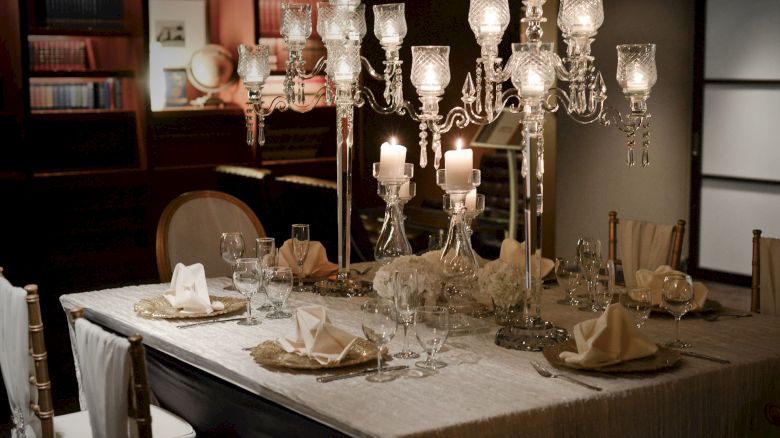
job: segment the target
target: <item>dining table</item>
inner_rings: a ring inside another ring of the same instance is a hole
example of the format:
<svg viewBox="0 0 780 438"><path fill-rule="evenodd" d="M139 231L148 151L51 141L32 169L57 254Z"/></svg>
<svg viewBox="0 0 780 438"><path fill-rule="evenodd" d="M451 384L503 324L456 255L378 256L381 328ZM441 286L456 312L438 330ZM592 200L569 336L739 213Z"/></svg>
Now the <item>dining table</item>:
<svg viewBox="0 0 780 438"><path fill-rule="evenodd" d="M299 370L260 366L247 349L295 333L295 319L264 319L258 326L239 326L235 322L213 323L184 329L179 326L192 321L142 318L133 310L137 301L162 295L169 284L146 284L62 295L60 299L63 309L84 308L88 319L122 335L141 334L146 347L151 386L158 403L191 423L201 436L306 436L431 437L512 436L542 437L559 436L768 436L780 434L780 428L768 420L780 402L780 317L756 314L742 318L704 318L694 312L682 318L679 336L692 345L690 351L722 359L729 363L682 355L674 365L651 371L617 373L553 367L540 352L507 349L495 345L495 334L499 328L491 318L474 320L475 330L464 330L448 338L439 356L448 365L431 375L404 372L391 382L373 383L360 376L321 384L316 377L336 373L340 370ZM362 338L360 306L368 297L337 297L297 291L286 302L289 310L308 305L325 305L332 323ZM557 302L563 298L563 290L553 284L542 291L542 318L570 332L575 324L600 315ZM661 344L674 338L674 319L661 312L653 312L640 331L650 340ZM550 370L603 389L599 392L558 378L544 378L530 365L535 360ZM239 296L223 289L231 282L226 278L208 278L210 295ZM402 350L401 328L389 345L390 354ZM413 370L415 359L392 359L387 365L408 365ZM421 353L412 330L408 338L413 349ZM255 306L262 302L258 293Z"/></svg>

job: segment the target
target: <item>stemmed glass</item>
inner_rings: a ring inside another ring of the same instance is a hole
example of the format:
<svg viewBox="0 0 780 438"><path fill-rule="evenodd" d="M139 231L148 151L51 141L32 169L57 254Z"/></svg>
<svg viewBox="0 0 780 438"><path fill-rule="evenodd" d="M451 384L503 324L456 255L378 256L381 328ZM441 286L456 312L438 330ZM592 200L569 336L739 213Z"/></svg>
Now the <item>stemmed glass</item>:
<svg viewBox="0 0 780 438"><path fill-rule="evenodd" d="M641 328L648 318L652 305L652 300L650 290L647 288L632 288L620 295L620 303L632 312L634 316L635 324L637 328Z"/></svg>
<svg viewBox="0 0 780 438"><path fill-rule="evenodd" d="M293 284L293 277L291 269L288 267L275 266L267 269L266 274L266 280L267 284L266 289L268 298L274 308L273 312L267 314L265 318L274 319L282 319L291 318L292 314L283 310L285 303L291 292Z"/></svg>
<svg viewBox="0 0 780 438"><path fill-rule="evenodd" d="M574 295L574 292L579 281L580 271L579 265L576 258L555 258L555 273L558 283L564 290L565 294L564 299L557 302L560 304L565 304L575 306L579 304L579 302Z"/></svg>
<svg viewBox="0 0 780 438"><path fill-rule="evenodd" d="M244 240L243 235L239 232L223 232L220 237L220 252L223 259L224 260L231 265L231 271L235 271L236 260L243 256L244 248ZM237 290L235 285L230 285L224 288L226 290L230 290L234 291Z"/></svg>
<svg viewBox="0 0 780 438"><path fill-rule="evenodd" d="M377 373L368 376L366 379L372 382L385 382L393 380L397 377L392 374L383 373L381 365L382 355L382 347L389 342L395 335L397 328L396 310L393 302L389 300L381 298L367 300L362 306L362 328L366 338L376 346L378 350L377 357Z"/></svg>
<svg viewBox="0 0 780 438"><path fill-rule="evenodd" d="M238 322L239 325L252 326L261 324L251 313L252 309L251 302L252 296L259 290L262 279L262 270L259 262L257 258L238 258L233 273L233 281L238 291L247 298L247 315L245 319Z"/></svg>
<svg viewBox="0 0 780 438"><path fill-rule="evenodd" d="M676 348L687 348L692 345L680 340L679 331L679 325L681 317L691 309L694 296L693 291L692 278L688 275L680 273L665 275L663 286L662 299L667 311L673 315L675 319L675 340L666 344L667 347Z"/></svg>
<svg viewBox="0 0 780 438"><path fill-rule="evenodd" d="M256 239L256 254L261 266L263 274L263 281L261 285L261 290L266 297L266 301L263 304L256 308L256 310L266 312L275 309L268 300L266 271L271 267L276 266L277 251L276 251L274 238L268 237L261 237Z"/></svg>
<svg viewBox="0 0 780 438"><path fill-rule="evenodd" d="M293 254L297 264L300 278L298 285L295 289L296 292L303 292L303 266L308 253L310 237L309 224L292 224L292 236Z"/></svg>
<svg viewBox="0 0 780 438"><path fill-rule="evenodd" d="M418 367L435 371L446 366L445 362L436 359L436 354L445 343L449 332L449 312L447 308L440 306L422 306L417 308L414 319L416 337L418 341L427 354L427 360L414 363Z"/></svg>
<svg viewBox="0 0 780 438"><path fill-rule="evenodd" d="M419 358L419 354L409 349L407 336L408 328L414 321L415 310L419 304L419 300L420 296L418 292L417 275L417 270L403 270L394 272L394 279L393 283L395 288L394 301L398 318L398 322L402 324L404 333L403 344L403 350L393 355L393 357L403 359L412 359Z"/></svg>
<svg viewBox="0 0 780 438"><path fill-rule="evenodd" d="M614 262L610 260L605 260L598 258L596 264L596 271L594 281L594 289L592 299L592 311L596 312L605 310L611 304L614 287Z"/></svg>
<svg viewBox="0 0 780 438"><path fill-rule="evenodd" d="M587 292L589 303L585 303L585 310L597 311L594 304L595 300L595 280L598 266L601 262L601 242L597 239L585 237L579 240L577 246L577 255L579 264L587 285Z"/></svg>

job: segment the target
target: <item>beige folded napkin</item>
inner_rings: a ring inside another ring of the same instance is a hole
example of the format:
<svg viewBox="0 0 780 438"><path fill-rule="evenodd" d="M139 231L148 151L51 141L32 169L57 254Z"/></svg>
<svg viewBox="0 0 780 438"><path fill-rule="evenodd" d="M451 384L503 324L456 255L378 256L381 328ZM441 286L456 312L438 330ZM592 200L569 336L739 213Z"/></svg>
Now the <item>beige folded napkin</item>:
<svg viewBox="0 0 780 438"><path fill-rule="evenodd" d="M296 327L296 333L294 337L284 337L277 340L285 351L311 357L321 364L338 363L344 358L355 341L357 337L332 324L327 314L327 309L322 306L306 306L297 308L295 313Z"/></svg>
<svg viewBox="0 0 780 438"><path fill-rule="evenodd" d="M326 251L323 245L317 241L310 241L308 245L308 252L303 265L303 275L309 277L324 277L329 275L338 269L338 265L328 261ZM294 275L299 275L296 259L294 255L292 239L287 239L279 250L278 262L280 266L287 266L292 268Z"/></svg>
<svg viewBox="0 0 780 438"><path fill-rule="evenodd" d="M638 286L650 289L652 302L653 306L659 306L663 307L663 302L662 298L664 277L673 273L683 274L679 271L675 271L669 265L661 265L654 271L643 269L638 270L635 275ZM700 282L693 282L693 288L694 296L692 310L703 307L708 293L708 288Z"/></svg>
<svg viewBox="0 0 780 438"><path fill-rule="evenodd" d="M634 319L620 303L610 305L607 309L599 318L587 320L575 325L573 330L578 352L561 352L559 357L568 363L579 365L585 368L597 368L621 362L653 355L658 349L657 345L646 339L642 333L635 327Z"/></svg>
<svg viewBox="0 0 780 438"><path fill-rule="evenodd" d="M516 267L524 268L525 260L525 242L521 243L513 239L505 239L501 246L499 259ZM553 271L555 264L553 260L541 257L541 277L543 278ZM535 257L532 261L533 265L532 268L536 269Z"/></svg>
<svg viewBox="0 0 780 438"><path fill-rule="evenodd" d="M210 302L209 294L203 265L199 263L187 266L179 262L175 267L169 289L164 293L164 297L174 308L193 313L211 313L215 310L224 310L224 304L219 301Z"/></svg>

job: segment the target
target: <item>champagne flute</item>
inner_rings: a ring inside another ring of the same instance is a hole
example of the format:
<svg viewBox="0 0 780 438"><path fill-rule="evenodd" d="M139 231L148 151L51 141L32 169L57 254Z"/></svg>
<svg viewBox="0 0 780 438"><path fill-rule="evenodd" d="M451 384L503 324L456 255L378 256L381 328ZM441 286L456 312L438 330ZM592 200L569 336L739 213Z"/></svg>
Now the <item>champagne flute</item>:
<svg viewBox="0 0 780 438"><path fill-rule="evenodd" d="M589 303L585 303L584 310L596 311L594 306L595 296L595 285L594 281L596 276L596 272L601 258L601 242L594 238L585 237L579 239L577 246L577 255L582 274L585 278L587 287L587 294Z"/></svg>
<svg viewBox="0 0 780 438"><path fill-rule="evenodd" d="M274 238L270 237L260 237L256 239L256 253L257 257L260 262L263 275L261 289L266 298L265 302L260 306L256 308L256 310L265 312L273 310L275 308L270 303L268 299L267 288L267 280L266 273L268 268L276 266L276 259L277 255Z"/></svg>
<svg viewBox="0 0 780 438"><path fill-rule="evenodd" d="M409 349L407 332L409 326L413 323L414 319L415 309L419 305L420 297L418 292L417 273L415 269L395 271L393 284L395 289L394 296L394 301L398 318L398 322L403 325L403 350L393 355L393 357L403 359L412 359L419 358L419 354Z"/></svg>
<svg viewBox="0 0 780 438"><path fill-rule="evenodd" d="M692 279L689 275L678 273L675 273L665 276L663 284L662 300L668 312L674 316L675 320L675 340L666 344L667 347L676 348L687 348L692 345L680 340L679 331L679 325L681 317L691 309L694 296L693 291Z"/></svg>
<svg viewBox="0 0 780 438"><path fill-rule="evenodd" d="M564 289L565 296L563 300L558 301L559 304L565 304L573 306L577 306L579 302L574 295L574 292L578 283L580 272L579 265L576 258L555 258L555 273L558 284Z"/></svg>
<svg viewBox="0 0 780 438"><path fill-rule="evenodd" d="M244 250L244 240L243 235L239 232L223 232L220 237L220 252L223 259L224 260L231 265L231 272L235 270L236 260L242 257ZM237 287L233 284L223 289L237 291Z"/></svg>
<svg viewBox="0 0 780 438"><path fill-rule="evenodd" d="M596 271L594 279L594 287L592 307L592 311L596 312L603 311L611 304L614 287L614 262L610 260L606 260L599 258L596 262Z"/></svg>
<svg viewBox="0 0 780 438"><path fill-rule="evenodd" d="M446 341L449 330L449 312L447 308L440 306L422 306L417 308L414 319L415 331L418 341L427 354L427 360L414 363L417 367L427 369L434 372L438 369L447 366L445 362L436 359L436 354Z"/></svg>
<svg viewBox="0 0 780 438"><path fill-rule="evenodd" d="M257 258L238 258L233 273L233 281L238 291L247 298L247 314L245 319L238 322L239 325L252 326L260 324L260 321L251 315L252 308L251 303L252 296L259 290L262 279L262 270L259 262Z"/></svg>
<svg viewBox="0 0 780 438"><path fill-rule="evenodd" d="M652 300L650 290L647 288L632 288L620 295L620 303L634 314L635 325L640 329L645 323L651 310L652 304Z"/></svg>
<svg viewBox="0 0 780 438"><path fill-rule="evenodd" d="M291 269L287 267L276 266L268 268L267 273L267 285L266 289L269 300L274 307L274 311L266 315L266 318L273 319L282 319L291 318L292 314L283 310L285 303L291 292L293 284L293 275Z"/></svg>
<svg viewBox="0 0 780 438"><path fill-rule="evenodd" d="M362 313L362 328L366 338L376 346L378 350L377 357L377 373L368 376L367 380L373 382L385 382L393 380L397 377L392 374L383 373L381 365L382 355L382 347L388 343L395 335L397 328L397 321L395 307L391 300L380 298L367 300L361 307Z"/></svg>
<svg viewBox="0 0 780 438"><path fill-rule="evenodd" d="M303 284L303 266L308 253L310 237L310 229L309 224L292 224L292 236L293 254L297 264L300 278L298 285L295 289L296 292L300 292L304 291Z"/></svg>

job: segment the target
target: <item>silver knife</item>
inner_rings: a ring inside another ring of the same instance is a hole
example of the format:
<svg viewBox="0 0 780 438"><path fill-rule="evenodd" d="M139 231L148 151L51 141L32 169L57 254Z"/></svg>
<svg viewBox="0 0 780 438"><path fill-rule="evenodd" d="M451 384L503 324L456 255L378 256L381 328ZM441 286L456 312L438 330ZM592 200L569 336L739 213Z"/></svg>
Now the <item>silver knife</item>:
<svg viewBox="0 0 780 438"><path fill-rule="evenodd" d="M362 370L344 374L321 376L317 378L317 382L324 383L344 379L372 374L377 372L377 368L370 368ZM407 369L409 365L397 365L399 366L384 367L382 368L383 372L395 371L400 370Z"/></svg>
<svg viewBox="0 0 780 438"><path fill-rule="evenodd" d="M241 320L246 319L243 317L233 318L223 319L204 321L193 323L178 325L177 328L189 328L202 325L221 323Z"/></svg>
<svg viewBox="0 0 780 438"><path fill-rule="evenodd" d="M680 351L681 354L687 356L708 360L723 364L729 364L730 360L725 359L700 353L689 351Z"/></svg>

